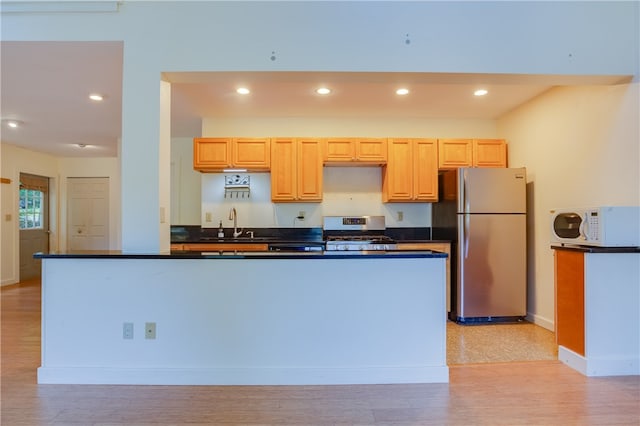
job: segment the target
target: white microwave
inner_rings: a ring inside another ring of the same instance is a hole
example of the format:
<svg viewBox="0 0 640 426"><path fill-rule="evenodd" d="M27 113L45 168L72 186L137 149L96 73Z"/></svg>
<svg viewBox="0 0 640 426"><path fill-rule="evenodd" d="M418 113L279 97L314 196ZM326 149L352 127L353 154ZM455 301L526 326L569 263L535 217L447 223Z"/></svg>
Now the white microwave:
<svg viewBox="0 0 640 426"><path fill-rule="evenodd" d="M603 206L592 208L572 208L551 210L551 241L555 243L564 243L580 245L604 247L640 247L640 206Z"/></svg>

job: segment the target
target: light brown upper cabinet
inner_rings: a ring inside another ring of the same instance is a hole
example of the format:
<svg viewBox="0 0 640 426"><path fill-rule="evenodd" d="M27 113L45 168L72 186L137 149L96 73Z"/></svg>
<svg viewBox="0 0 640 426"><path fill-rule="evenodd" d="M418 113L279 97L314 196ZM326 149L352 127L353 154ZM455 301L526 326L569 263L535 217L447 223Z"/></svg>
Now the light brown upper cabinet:
<svg viewBox="0 0 640 426"><path fill-rule="evenodd" d="M438 166L440 170L453 169L463 167L507 167L507 145L505 140L501 139L438 139L438 156L439 154Z"/></svg>
<svg viewBox="0 0 640 426"><path fill-rule="evenodd" d="M205 172L218 172L228 168L244 168L250 171L260 172L261 171L269 171L270 167L271 152L270 147L270 138L194 138L194 169Z"/></svg>
<svg viewBox="0 0 640 426"><path fill-rule="evenodd" d="M382 193L384 202L429 202L438 201L438 147L436 139L388 139L388 160L383 172L383 186Z"/></svg>
<svg viewBox="0 0 640 426"><path fill-rule="evenodd" d="M322 202L322 177L323 173L322 154L322 144L320 139L308 138L273 138L271 144L271 156L272 160L271 169L271 198L273 202Z"/></svg>
<svg viewBox="0 0 640 426"><path fill-rule="evenodd" d="M474 166L481 167L492 167L503 168L507 167L507 145L505 140L499 139L473 139L473 156Z"/></svg>
<svg viewBox="0 0 640 426"><path fill-rule="evenodd" d="M387 138L324 138L324 151L325 155L324 160L325 164L330 165L347 165L344 163L352 163L348 165L378 165L385 164L387 160Z"/></svg>

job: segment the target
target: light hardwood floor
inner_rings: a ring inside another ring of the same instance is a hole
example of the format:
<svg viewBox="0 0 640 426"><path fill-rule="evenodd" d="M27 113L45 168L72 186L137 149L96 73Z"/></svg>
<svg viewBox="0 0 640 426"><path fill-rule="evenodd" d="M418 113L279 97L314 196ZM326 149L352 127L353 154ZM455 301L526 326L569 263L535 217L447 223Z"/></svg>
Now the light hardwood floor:
<svg viewBox="0 0 640 426"><path fill-rule="evenodd" d="M2 371L0 424L5 425L88 425L97 426L138 425L483 425L640 425L640 377L587 378L556 361L467 364L450 366L450 384L323 386L108 386L86 385L36 385L36 372L40 359L40 288L38 280L2 288Z"/></svg>

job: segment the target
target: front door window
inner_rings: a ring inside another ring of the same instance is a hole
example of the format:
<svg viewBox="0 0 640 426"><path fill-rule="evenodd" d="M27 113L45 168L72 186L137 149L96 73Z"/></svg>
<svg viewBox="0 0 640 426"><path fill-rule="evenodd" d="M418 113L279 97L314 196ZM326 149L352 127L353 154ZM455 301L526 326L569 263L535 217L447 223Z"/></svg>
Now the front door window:
<svg viewBox="0 0 640 426"><path fill-rule="evenodd" d="M43 229L44 225L44 192L39 190L27 189L20 189L19 226L21 230L34 229Z"/></svg>

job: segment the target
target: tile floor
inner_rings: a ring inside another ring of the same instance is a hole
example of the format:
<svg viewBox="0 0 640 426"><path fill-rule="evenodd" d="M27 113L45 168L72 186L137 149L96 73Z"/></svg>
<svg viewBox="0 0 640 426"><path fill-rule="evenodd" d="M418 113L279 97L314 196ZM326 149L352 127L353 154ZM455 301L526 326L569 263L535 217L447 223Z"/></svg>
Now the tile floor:
<svg viewBox="0 0 640 426"><path fill-rule="evenodd" d="M512 324L461 325L448 320L447 325L447 365L520 361L557 360L557 347L554 333L544 328L528 322Z"/></svg>

